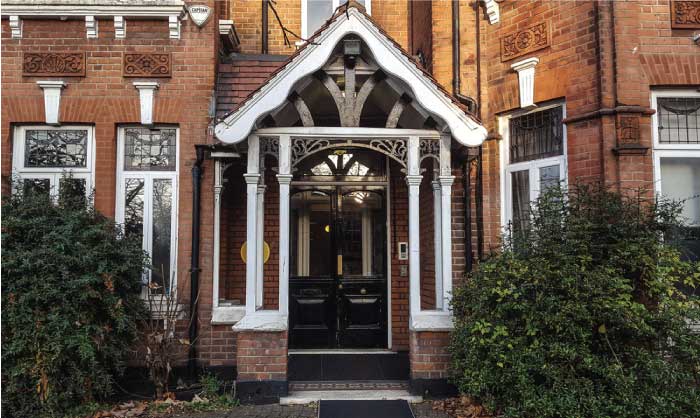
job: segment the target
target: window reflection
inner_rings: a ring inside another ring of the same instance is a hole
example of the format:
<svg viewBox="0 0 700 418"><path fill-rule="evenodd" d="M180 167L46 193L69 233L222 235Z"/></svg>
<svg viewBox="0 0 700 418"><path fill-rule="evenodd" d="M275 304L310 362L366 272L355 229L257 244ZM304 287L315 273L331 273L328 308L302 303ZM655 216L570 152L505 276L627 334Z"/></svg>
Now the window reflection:
<svg viewBox="0 0 700 418"><path fill-rule="evenodd" d="M151 282L167 292L169 292L170 285L171 235L172 205L172 183L170 179L154 179L153 183L152 204L153 211L152 218L152 263Z"/></svg>
<svg viewBox="0 0 700 418"><path fill-rule="evenodd" d="M142 239L143 235L144 199L144 183L143 179L127 178L125 181L125 202L124 225L125 235L136 237Z"/></svg>

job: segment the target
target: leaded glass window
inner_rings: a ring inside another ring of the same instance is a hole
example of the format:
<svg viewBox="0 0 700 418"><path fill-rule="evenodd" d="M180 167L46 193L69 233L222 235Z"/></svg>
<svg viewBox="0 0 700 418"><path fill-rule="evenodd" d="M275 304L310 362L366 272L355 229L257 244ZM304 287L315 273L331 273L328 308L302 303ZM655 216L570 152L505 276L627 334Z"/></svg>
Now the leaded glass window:
<svg viewBox="0 0 700 418"><path fill-rule="evenodd" d="M563 124L564 108L562 104L503 119L507 124L502 132L506 140L509 163L505 166L505 217L515 231L523 230L529 225L531 204L542 193L557 187L565 187L566 175L565 138L565 129Z"/></svg>
<svg viewBox="0 0 700 418"><path fill-rule="evenodd" d="M18 192L39 192L49 194L55 202L61 196L88 196L91 192L93 159L92 142L92 128L80 126L52 127L41 125L37 126L20 126L15 129L13 145L13 174L21 179L16 188Z"/></svg>
<svg viewBox="0 0 700 418"><path fill-rule="evenodd" d="M172 128L152 129L141 127L129 127L124 130L125 141L124 150L124 171L170 171L175 169L176 163L176 129Z"/></svg>
<svg viewBox="0 0 700 418"><path fill-rule="evenodd" d="M660 144L700 144L700 97L659 97L657 103L657 119L658 139Z"/></svg>
<svg viewBox="0 0 700 418"><path fill-rule="evenodd" d="M144 281L143 296L169 294L175 286L176 235L177 179L177 128L164 127L152 129L144 127L126 127L119 130L119 194L117 198L117 221L122 223L126 235L134 237L142 242L144 251L150 256L150 266L144 273Z"/></svg>
<svg viewBox="0 0 700 418"><path fill-rule="evenodd" d="M87 163L87 150L88 134L87 130L33 130L26 130L25 143L25 167L86 167Z"/></svg>
<svg viewBox="0 0 700 418"><path fill-rule="evenodd" d="M542 111L537 111L510 119L510 162L515 163L563 155L563 138L562 107L558 106Z"/></svg>

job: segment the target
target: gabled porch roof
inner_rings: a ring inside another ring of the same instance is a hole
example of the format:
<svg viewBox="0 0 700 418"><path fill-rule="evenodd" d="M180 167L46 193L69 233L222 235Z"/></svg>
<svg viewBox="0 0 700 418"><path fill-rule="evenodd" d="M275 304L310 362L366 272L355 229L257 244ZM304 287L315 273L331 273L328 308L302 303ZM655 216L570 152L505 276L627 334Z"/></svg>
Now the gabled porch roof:
<svg viewBox="0 0 700 418"><path fill-rule="evenodd" d="M436 120L442 121L440 128L445 131L449 131L454 139L464 146L476 146L481 144L487 136L487 131L467 109L454 97L450 94L404 50L365 13L362 7L351 1L346 5L339 7L331 18L301 47L280 67L230 112L220 119L215 128L215 134L220 141L231 144L239 143L248 137L251 132L259 127L260 121L272 112L283 106L297 84L304 78L312 75L327 63L339 42L349 34L358 37L368 46L382 71L397 78L407 85L414 100Z"/></svg>

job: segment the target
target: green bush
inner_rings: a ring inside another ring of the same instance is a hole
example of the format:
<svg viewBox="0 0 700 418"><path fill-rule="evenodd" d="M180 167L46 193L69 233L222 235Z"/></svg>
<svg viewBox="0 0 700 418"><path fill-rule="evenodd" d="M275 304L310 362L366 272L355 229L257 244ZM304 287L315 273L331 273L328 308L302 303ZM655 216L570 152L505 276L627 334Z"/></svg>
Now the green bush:
<svg viewBox="0 0 700 418"><path fill-rule="evenodd" d="M568 193L558 191L548 192L533 205L530 223L505 235L502 249L480 265L454 292L455 331L451 345L453 380L462 392L479 400L492 411L507 417L547 418L584 417L596 418L613 417L700 417L700 336L690 325L700 323L699 298L691 292L680 293L679 288L694 290L700 282L700 264L681 260L679 251L668 243L678 225L679 205L664 201L648 202L637 195L626 196L592 187L578 186Z"/></svg>
<svg viewBox="0 0 700 418"><path fill-rule="evenodd" d="M2 214L2 413L15 417L61 417L69 408L108 396L112 390L113 376L123 368L125 358L136 333L137 319L146 311L139 297L141 273L145 264L141 243L125 238L115 224L87 205L84 198L70 198L69 190L61 190L62 195L58 203L52 202L48 196L28 189L24 194L18 193L3 200Z"/></svg>

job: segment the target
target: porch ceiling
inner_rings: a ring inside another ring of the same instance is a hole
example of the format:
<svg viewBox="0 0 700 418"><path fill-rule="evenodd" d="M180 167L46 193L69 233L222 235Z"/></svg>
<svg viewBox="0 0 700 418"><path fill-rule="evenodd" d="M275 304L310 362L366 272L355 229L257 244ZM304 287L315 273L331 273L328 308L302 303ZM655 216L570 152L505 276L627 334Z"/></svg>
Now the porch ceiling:
<svg viewBox="0 0 700 418"><path fill-rule="evenodd" d="M243 141L254 130L264 127L261 121L274 112L281 114L288 112L289 99L303 82L313 78L314 73L328 65L337 52L339 43L349 36L360 39L375 59L379 68L398 84L405 87L415 105L407 106L408 112L414 112L419 108L437 122L438 129L451 133L452 137L462 145L471 146L479 145L486 139L487 131L465 108L427 73L359 7L353 2L346 8L342 5L330 20L324 25L283 65L229 113L220 119L215 128L216 137L223 142L233 144ZM388 105L375 100L372 105L387 109ZM345 127L347 132L358 129Z"/></svg>

